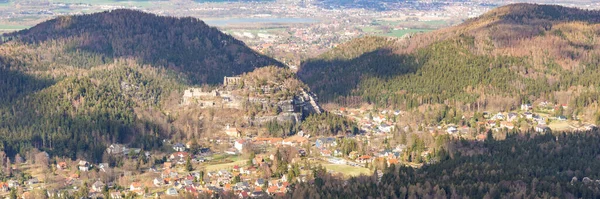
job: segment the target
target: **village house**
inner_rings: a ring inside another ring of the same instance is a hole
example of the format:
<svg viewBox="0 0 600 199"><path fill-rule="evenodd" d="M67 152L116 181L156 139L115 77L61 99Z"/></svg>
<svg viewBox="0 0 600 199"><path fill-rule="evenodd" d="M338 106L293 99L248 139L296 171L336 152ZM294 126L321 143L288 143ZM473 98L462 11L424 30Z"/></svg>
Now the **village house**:
<svg viewBox="0 0 600 199"><path fill-rule="evenodd" d="M265 184L266 182L267 181L262 178L260 178L255 181L255 186L259 187L263 187Z"/></svg>
<svg viewBox="0 0 600 199"><path fill-rule="evenodd" d="M110 198L113 199L122 199L123 197L122 198L122 193L119 191L116 191L108 193L110 194Z"/></svg>
<svg viewBox="0 0 600 199"><path fill-rule="evenodd" d="M163 165L163 169L169 169L173 167L171 166L173 166L171 162L164 162Z"/></svg>
<svg viewBox="0 0 600 199"><path fill-rule="evenodd" d="M495 120L489 120L487 123L489 127L494 128L492 127L496 127L497 124Z"/></svg>
<svg viewBox="0 0 600 199"><path fill-rule="evenodd" d="M533 119L533 113L529 112L525 112L524 115L526 119Z"/></svg>
<svg viewBox="0 0 600 199"><path fill-rule="evenodd" d="M391 159L387 159L387 166L389 167L393 164L398 165L399 161L398 159L394 158L389 158Z"/></svg>
<svg viewBox="0 0 600 199"><path fill-rule="evenodd" d="M110 168L108 163L101 163L97 165L99 166L98 167L101 172L105 172Z"/></svg>
<svg viewBox="0 0 600 199"><path fill-rule="evenodd" d="M104 183L100 181L96 181L92 186L92 191L95 192L102 192L105 186L105 184Z"/></svg>
<svg viewBox="0 0 600 199"><path fill-rule="evenodd" d="M246 140L242 139L238 139L234 144L235 149L236 149L240 152L242 152L244 148L245 143L246 145Z"/></svg>
<svg viewBox="0 0 600 199"><path fill-rule="evenodd" d="M446 131L448 134L454 134L458 132L458 129L454 126L449 126Z"/></svg>
<svg viewBox="0 0 600 199"><path fill-rule="evenodd" d="M69 178L74 179L79 179L79 177L80 177L78 173L74 173L70 175Z"/></svg>
<svg viewBox="0 0 600 199"><path fill-rule="evenodd" d="M304 137L300 136L292 136L287 138L282 141L282 145L295 146L301 145L307 143L308 141L309 140Z"/></svg>
<svg viewBox="0 0 600 199"><path fill-rule="evenodd" d="M186 193L189 193L195 196L199 195L198 194L198 193L197 189L192 186L186 186L184 189Z"/></svg>
<svg viewBox="0 0 600 199"><path fill-rule="evenodd" d="M15 180L12 179L7 182L8 186L10 189L14 188L18 188L19 186L19 182Z"/></svg>
<svg viewBox="0 0 600 199"><path fill-rule="evenodd" d="M335 138L329 137L325 137L327 138L318 138L315 142L315 147L320 148L334 147L337 146L337 142Z"/></svg>
<svg viewBox="0 0 600 199"><path fill-rule="evenodd" d="M64 170L68 168L68 166L66 162L60 162L56 164L58 170Z"/></svg>
<svg viewBox="0 0 600 199"><path fill-rule="evenodd" d="M239 149L231 148L229 149L228 149L222 152L226 153L224 154L233 155L237 155L240 151L237 150Z"/></svg>
<svg viewBox="0 0 600 199"><path fill-rule="evenodd" d="M142 183L138 182L133 182L132 184L131 182L129 189L130 191L138 193L139 192L143 191L143 188Z"/></svg>
<svg viewBox="0 0 600 199"><path fill-rule="evenodd" d="M86 161L82 160L81 159L78 163L78 167L80 171L85 171L85 172L89 171L90 165L90 163Z"/></svg>
<svg viewBox="0 0 600 199"><path fill-rule="evenodd" d="M251 175L252 173L251 169L256 169L252 167L248 167L246 168L242 167L241 169L240 167L240 173L246 175Z"/></svg>
<svg viewBox="0 0 600 199"><path fill-rule="evenodd" d="M172 154L169 157L170 160L177 163L177 164L181 164L185 163L189 155L187 152L176 152Z"/></svg>
<svg viewBox="0 0 600 199"><path fill-rule="evenodd" d="M123 154L126 149L126 147L120 144L112 144L106 149L108 154L119 154L117 155Z"/></svg>
<svg viewBox="0 0 600 199"><path fill-rule="evenodd" d="M178 152L182 152L186 150L186 148L184 144L180 143L176 143L172 148L176 151Z"/></svg>
<svg viewBox="0 0 600 199"><path fill-rule="evenodd" d="M365 164L366 163L370 163L372 161L372 157L368 155L363 155L359 157L356 160L357 162Z"/></svg>
<svg viewBox="0 0 600 199"><path fill-rule="evenodd" d="M198 156L194 156L196 157L192 158L192 163L201 163L206 162L206 159L204 157Z"/></svg>
<svg viewBox="0 0 600 199"><path fill-rule="evenodd" d="M492 117L492 120L504 120L505 118L504 114L502 113L498 113Z"/></svg>
<svg viewBox="0 0 600 199"><path fill-rule="evenodd" d="M535 127L535 131L539 133L544 133L550 131L550 128L547 126L543 124L540 124Z"/></svg>
<svg viewBox="0 0 600 199"><path fill-rule="evenodd" d="M239 182L235 184L234 189L235 190L241 190L248 189L250 188L250 184L249 186L248 182L244 182L246 181L242 182Z"/></svg>
<svg viewBox="0 0 600 199"><path fill-rule="evenodd" d="M153 179L153 183L156 187L160 187L164 185L164 179L160 177L157 177Z"/></svg>
<svg viewBox="0 0 600 199"><path fill-rule="evenodd" d="M521 106L521 110L526 111L528 111L532 109L534 107L530 104L522 104Z"/></svg>
<svg viewBox="0 0 600 199"><path fill-rule="evenodd" d="M332 154L333 153L329 150L325 149L320 151L321 155L321 156L330 157Z"/></svg>
<svg viewBox="0 0 600 199"><path fill-rule="evenodd" d="M381 123L387 120L386 119L384 116L375 116L374 118L373 116L373 121L377 123Z"/></svg>
<svg viewBox="0 0 600 199"><path fill-rule="evenodd" d="M545 118L543 118L543 117L539 115L535 115L534 117L533 115L533 120L539 124L546 124Z"/></svg>
<svg viewBox="0 0 600 199"><path fill-rule="evenodd" d="M38 183L39 183L39 182L38 178L34 177L35 178L32 178L28 180L25 182L26 184L32 186L30 185L34 185Z"/></svg>
<svg viewBox="0 0 600 199"><path fill-rule="evenodd" d="M226 136L227 135L231 137L241 137L241 131L236 128L230 127L228 124L225 129Z"/></svg>
<svg viewBox="0 0 600 199"><path fill-rule="evenodd" d="M511 112L507 114L507 121L512 122L516 120L517 118L518 120L518 114L514 113L515 112Z"/></svg>
<svg viewBox="0 0 600 199"><path fill-rule="evenodd" d="M5 192L9 191L9 188L8 183L4 182L0 182L0 191Z"/></svg>
<svg viewBox="0 0 600 199"><path fill-rule="evenodd" d="M514 129L515 126L514 125L512 122L504 121L503 120L500 124L501 129L502 128L506 128L510 130Z"/></svg>
<svg viewBox="0 0 600 199"><path fill-rule="evenodd" d="M242 199L249 198L250 196L249 192L245 191L240 191L238 195L238 198Z"/></svg>

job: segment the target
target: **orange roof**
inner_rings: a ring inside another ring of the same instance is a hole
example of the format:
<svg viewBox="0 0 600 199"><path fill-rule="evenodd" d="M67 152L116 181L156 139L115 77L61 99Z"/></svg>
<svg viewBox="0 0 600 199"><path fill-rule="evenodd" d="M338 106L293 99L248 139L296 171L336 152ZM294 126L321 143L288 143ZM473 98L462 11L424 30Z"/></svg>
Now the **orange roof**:
<svg viewBox="0 0 600 199"><path fill-rule="evenodd" d="M476 137L480 140L484 140L488 137L484 134L480 134Z"/></svg>
<svg viewBox="0 0 600 199"><path fill-rule="evenodd" d="M306 142L307 140L307 139L301 136L291 136L293 137L289 137L284 140L286 142Z"/></svg>
<svg viewBox="0 0 600 199"><path fill-rule="evenodd" d="M134 187L140 187L143 185L139 182L133 182L131 185Z"/></svg>
<svg viewBox="0 0 600 199"><path fill-rule="evenodd" d="M231 188L231 184L227 184L223 187L227 190L230 190Z"/></svg>
<svg viewBox="0 0 600 199"><path fill-rule="evenodd" d="M502 121L501 124L505 126L514 126L514 124L510 122L506 121Z"/></svg>
<svg viewBox="0 0 600 199"><path fill-rule="evenodd" d="M272 186L268 188L267 191L269 193L274 193L278 191L278 187L274 186Z"/></svg>
<svg viewBox="0 0 600 199"><path fill-rule="evenodd" d="M257 186L256 188L255 186L255 191L262 191L262 188Z"/></svg>
<svg viewBox="0 0 600 199"><path fill-rule="evenodd" d="M388 159L388 163L391 164L398 164L399 163L398 159L392 158L393 159Z"/></svg>
<svg viewBox="0 0 600 199"><path fill-rule="evenodd" d="M360 159L371 159L371 156L367 155L363 155L358 158Z"/></svg>

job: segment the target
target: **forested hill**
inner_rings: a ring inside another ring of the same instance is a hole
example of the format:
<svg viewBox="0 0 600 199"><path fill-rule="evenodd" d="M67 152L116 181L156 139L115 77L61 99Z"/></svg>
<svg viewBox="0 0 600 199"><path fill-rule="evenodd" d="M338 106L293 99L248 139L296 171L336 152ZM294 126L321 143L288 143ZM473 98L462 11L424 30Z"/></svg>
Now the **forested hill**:
<svg viewBox="0 0 600 199"><path fill-rule="evenodd" d="M477 18L469 20L460 25L428 33L413 35L410 39L402 40L372 37L360 38L341 45L317 58L304 61L297 75L315 92L320 96L321 101L334 102L346 105L355 105L367 102L381 107L412 108L425 104L434 104L443 103L459 107L465 110L472 110L477 107L500 110L506 110L523 102L533 102L537 100L547 100L578 108L573 111L587 111L581 108L598 104L598 87L600 83L598 65L600 61L600 11L592 11L551 5L515 4L497 8Z"/></svg>
<svg viewBox="0 0 600 199"><path fill-rule="evenodd" d="M14 38L14 41L37 45L54 41L60 41L64 40L68 43L64 48L70 51L82 51L96 54L101 62L109 62L113 59L125 57L137 59L145 64L166 67L185 74L192 83L205 83L216 84L221 82L224 76L232 76L251 71L255 68L270 65L282 66L282 64L269 57L260 54L247 47L244 43L207 25L200 20L191 17L183 18L167 17L131 10L116 10L93 14L59 17L45 22L28 29L5 35L5 37Z"/></svg>
<svg viewBox="0 0 600 199"><path fill-rule="evenodd" d="M26 30L3 35L0 49L0 150L10 156L23 155L33 148L43 150L53 156L84 159L94 162L100 162L106 146L112 143L123 143L129 146L149 150L159 148L163 139L181 139L190 135L192 129L202 129L202 123L182 122L176 113L184 88L220 84L225 76L241 75L267 65L282 66L279 62L255 52L247 47L243 43L196 19L165 17L129 10L116 10L108 12L75 16L62 16Z"/></svg>

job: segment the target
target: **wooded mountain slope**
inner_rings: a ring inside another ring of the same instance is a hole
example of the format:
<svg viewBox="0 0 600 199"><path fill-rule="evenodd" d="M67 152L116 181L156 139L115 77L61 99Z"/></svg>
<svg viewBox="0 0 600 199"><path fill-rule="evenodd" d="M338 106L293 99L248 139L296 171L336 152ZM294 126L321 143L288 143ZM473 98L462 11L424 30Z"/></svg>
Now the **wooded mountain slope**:
<svg viewBox="0 0 600 199"><path fill-rule="evenodd" d="M435 159L441 160L416 169L406 166L389 166L379 180L376 175L356 177L346 180L330 174L319 168L314 169L315 180L310 183L298 183L286 198L596 198L600 196L600 184L596 180L600 179L600 174L598 165L600 152L596 146L600 137L599 132L590 132L535 135L531 134L508 134L505 140L495 140L490 137L484 142L460 140L454 140L445 147L456 149L451 151L439 150L434 153Z"/></svg>
<svg viewBox="0 0 600 199"><path fill-rule="evenodd" d="M108 63L115 58L134 58L145 64L150 64L156 67L165 67L187 75L190 81L197 84L202 83L216 84L222 82L223 76L235 76L262 66L271 65L283 66L272 58L261 55L247 47L244 43L207 25L200 20L191 17L183 18L167 17L130 10L115 10L95 14L58 17L25 30L5 35L5 37L12 38L14 42L20 42L32 45L42 45L49 42L63 41L67 44L62 48L69 53L81 53L96 54L97 62ZM89 67L89 64L83 64L77 67Z"/></svg>
<svg viewBox="0 0 600 199"><path fill-rule="evenodd" d="M220 84L225 76L240 75L271 64L277 70L281 64L246 47L243 43L196 19L165 17L129 10L117 10L102 13L74 16L63 16L40 24L29 29L4 35L0 47L0 141L0 148L10 156L19 153L23 154L31 148L38 148L56 156L84 159L100 163L105 147L111 143L126 143L130 146L150 150L162 146L162 139L176 137L180 139L192 129L200 129L201 122L186 122L186 129L182 128L176 114L168 115L172 107L177 107L181 99L181 92L184 88L197 86L201 84Z"/></svg>
<svg viewBox="0 0 600 199"><path fill-rule="evenodd" d="M340 103L346 105L356 105L367 102L383 107L412 108L425 104L445 103L466 110L487 109L506 110L516 107L518 103L546 100L579 108L572 111L584 111L583 107L597 107L597 97L600 84L598 65L600 61L600 11L590 11L551 5L515 4L495 9L486 14L457 26L415 36L406 40L372 37L360 38L341 45L317 58L304 61L297 75L317 93L322 101Z"/></svg>

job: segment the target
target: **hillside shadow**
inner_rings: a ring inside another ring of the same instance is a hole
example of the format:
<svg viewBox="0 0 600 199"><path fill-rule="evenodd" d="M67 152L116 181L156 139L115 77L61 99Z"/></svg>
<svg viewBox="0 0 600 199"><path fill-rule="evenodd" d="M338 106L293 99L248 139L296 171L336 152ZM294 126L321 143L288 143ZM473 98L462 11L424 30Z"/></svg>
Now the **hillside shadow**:
<svg viewBox="0 0 600 199"><path fill-rule="evenodd" d="M68 87L49 79L45 79L0 67L0 150L4 151L9 157L13 157L18 153L22 154L32 148L37 148L47 152L52 156L65 157L73 159L84 158L95 163L101 160L107 144L114 143L132 143L131 147L138 147L147 150L154 146L161 146L160 134L149 133L168 130L150 121L138 118L130 114L134 110L127 110L129 106L117 105L129 103L127 101L104 97L97 99L99 93L90 93L83 98L94 101L92 107L88 107L83 111L76 111L74 107L81 106L82 100L75 100L70 98L75 98L71 92L86 92L87 87ZM53 85L62 87L54 89ZM63 95L67 96L56 98Z"/></svg>
<svg viewBox="0 0 600 199"><path fill-rule="evenodd" d="M313 92L316 92L320 99L327 100L334 100L340 97L348 96L367 78L374 77L386 81L388 81L395 77L406 74L414 73L422 66L412 55L397 54L386 48L382 48L369 52L365 53L356 58L348 60L335 59L333 60L310 60L303 63L298 72L298 77L310 87Z"/></svg>
<svg viewBox="0 0 600 199"><path fill-rule="evenodd" d="M10 108L12 104L24 98L28 95L34 93L50 86L56 83L52 80L39 78L29 75L25 74L21 72L7 69L0 65L0 108Z"/></svg>

